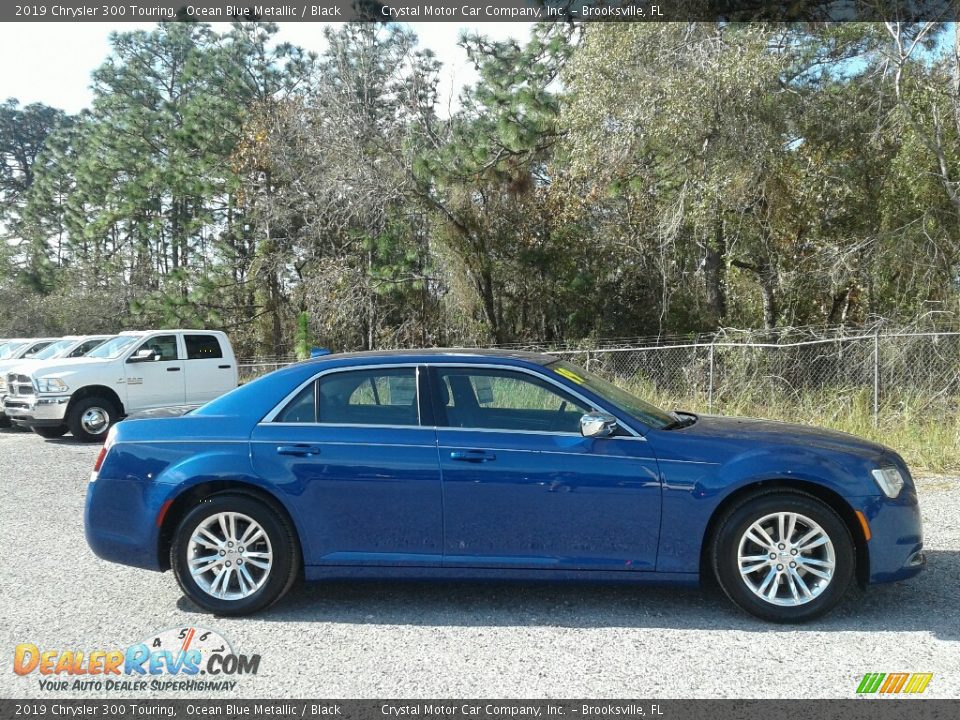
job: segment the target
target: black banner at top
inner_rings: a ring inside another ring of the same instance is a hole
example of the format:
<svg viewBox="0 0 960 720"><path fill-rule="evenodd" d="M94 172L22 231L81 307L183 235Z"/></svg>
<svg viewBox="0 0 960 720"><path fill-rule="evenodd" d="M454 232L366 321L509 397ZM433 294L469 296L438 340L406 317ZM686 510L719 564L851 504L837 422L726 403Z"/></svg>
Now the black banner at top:
<svg viewBox="0 0 960 720"><path fill-rule="evenodd" d="M282 0L249 2L244 0L34 0L0 4L0 21L100 22L189 21L217 22L234 21L312 22L351 21L382 22L529 22L552 21L573 22L766 21L809 22L882 21L952 21L956 18L960 0L557 0Z"/></svg>

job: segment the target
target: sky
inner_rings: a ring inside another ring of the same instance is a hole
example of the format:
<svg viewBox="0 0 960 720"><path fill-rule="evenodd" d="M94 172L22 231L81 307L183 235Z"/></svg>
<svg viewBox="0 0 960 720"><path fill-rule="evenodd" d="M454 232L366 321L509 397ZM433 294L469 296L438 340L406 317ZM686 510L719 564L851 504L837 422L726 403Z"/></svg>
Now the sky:
<svg viewBox="0 0 960 720"><path fill-rule="evenodd" d="M0 101L13 97L25 104L40 102L74 113L89 106L92 97L89 88L91 72L102 63L109 51L108 35L115 30L151 29L156 23L46 23L0 23L0 66L6 70L0 75ZM456 45L462 31L477 31L496 39L525 39L531 26L527 23L481 23L469 25L433 22L408 24L419 36L421 45L431 48L443 63L440 91L441 107L452 101L454 106L459 89L475 81L476 77L464 51ZM279 39L315 51L323 50L322 23L280 23ZM228 28L227 23L213 23L213 27L221 32Z"/></svg>

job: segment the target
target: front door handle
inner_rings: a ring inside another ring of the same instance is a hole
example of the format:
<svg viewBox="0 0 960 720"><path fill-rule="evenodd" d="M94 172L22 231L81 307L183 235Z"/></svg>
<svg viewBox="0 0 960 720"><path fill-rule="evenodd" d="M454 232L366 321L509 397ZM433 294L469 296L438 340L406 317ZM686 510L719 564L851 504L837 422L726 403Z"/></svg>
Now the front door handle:
<svg viewBox="0 0 960 720"><path fill-rule="evenodd" d="M167 370L169 372L176 372L181 370L181 368L179 367L168 367Z"/></svg>
<svg viewBox="0 0 960 720"><path fill-rule="evenodd" d="M497 458L493 453L481 450L471 450L467 451L451 451L450 456L451 460L465 462L480 463L493 461Z"/></svg>
<svg viewBox="0 0 960 720"><path fill-rule="evenodd" d="M289 446L277 446L277 453L281 455L300 456L311 456L320 454L320 448L315 446L307 445L293 445Z"/></svg>

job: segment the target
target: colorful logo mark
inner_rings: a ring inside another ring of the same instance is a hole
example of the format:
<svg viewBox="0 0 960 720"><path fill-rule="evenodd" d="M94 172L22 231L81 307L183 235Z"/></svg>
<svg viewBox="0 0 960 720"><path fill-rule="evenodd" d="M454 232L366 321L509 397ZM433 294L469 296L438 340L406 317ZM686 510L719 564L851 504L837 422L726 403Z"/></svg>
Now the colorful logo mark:
<svg viewBox="0 0 960 720"><path fill-rule="evenodd" d="M856 692L860 694L919 694L924 692L933 676L933 673L866 673L860 683Z"/></svg>

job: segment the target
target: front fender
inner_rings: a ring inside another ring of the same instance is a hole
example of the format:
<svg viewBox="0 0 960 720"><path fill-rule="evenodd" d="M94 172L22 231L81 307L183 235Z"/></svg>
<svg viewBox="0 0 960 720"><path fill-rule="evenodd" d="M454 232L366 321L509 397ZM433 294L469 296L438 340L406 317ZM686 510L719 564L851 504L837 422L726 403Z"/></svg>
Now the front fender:
<svg viewBox="0 0 960 720"><path fill-rule="evenodd" d="M801 446L770 446L745 451L731 457L724 463L662 463L665 475L663 499L663 516L657 568L661 572L699 572L701 554L710 522L725 500L745 487L768 481L786 481L823 487L844 498L877 494L871 482L867 460L854 457L831 456L821 451L809 450Z"/></svg>

